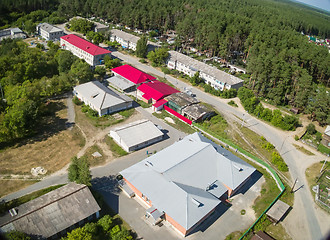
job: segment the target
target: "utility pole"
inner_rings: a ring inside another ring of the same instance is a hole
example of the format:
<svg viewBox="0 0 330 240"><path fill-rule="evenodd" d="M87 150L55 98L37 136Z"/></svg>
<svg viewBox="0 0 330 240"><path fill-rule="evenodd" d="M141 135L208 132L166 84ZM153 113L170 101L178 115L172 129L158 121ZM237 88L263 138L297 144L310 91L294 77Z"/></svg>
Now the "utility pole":
<svg viewBox="0 0 330 240"><path fill-rule="evenodd" d="M325 160L323 165L320 171L320 174L322 172L325 165L327 161L328 160ZM328 156L329 156L329 155L328 154Z"/></svg>
<svg viewBox="0 0 330 240"><path fill-rule="evenodd" d="M294 183L292 187L290 192L293 193L293 190L297 182L297 178L296 178Z"/></svg>

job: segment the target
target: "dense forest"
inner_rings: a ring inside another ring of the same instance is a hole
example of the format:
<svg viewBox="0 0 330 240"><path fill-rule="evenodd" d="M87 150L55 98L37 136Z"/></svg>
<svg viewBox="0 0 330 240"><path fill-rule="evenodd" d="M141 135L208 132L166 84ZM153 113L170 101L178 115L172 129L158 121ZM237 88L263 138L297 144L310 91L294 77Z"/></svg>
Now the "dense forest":
<svg viewBox="0 0 330 240"><path fill-rule="evenodd" d="M169 30L176 30L178 34L176 46L180 48L188 45L211 52L213 56L218 56L229 60L234 60L246 67L250 77L245 83L256 95L274 104L294 106L308 113L322 124L330 124L330 108L326 104L330 102L330 97L327 91L330 85L330 55L328 49L308 42L308 38L300 33L315 35L321 38L330 38L330 17L327 13L315 11L302 5L282 0L273 1L269 0L144 0L62 0L55 1L45 0L18 1L4 0L0 7L0 26L14 24L33 30L33 24L42 19L54 23L73 16L78 15L89 17L94 16L102 18L110 22L123 24L135 28L146 30L155 29L161 34Z"/></svg>

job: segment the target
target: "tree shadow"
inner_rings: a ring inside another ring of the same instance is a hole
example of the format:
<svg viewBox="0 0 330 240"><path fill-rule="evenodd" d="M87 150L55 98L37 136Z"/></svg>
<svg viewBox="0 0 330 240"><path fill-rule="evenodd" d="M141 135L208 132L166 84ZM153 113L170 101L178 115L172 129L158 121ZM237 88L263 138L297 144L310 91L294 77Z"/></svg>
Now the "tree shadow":
<svg viewBox="0 0 330 240"><path fill-rule="evenodd" d="M101 177L95 178L93 178L91 182L93 190L97 191L99 193L103 196L103 199L107 205L111 208L114 213L117 214L119 213L119 196L120 190L118 187L118 182L115 175L112 175L108 176Z"/></svg>

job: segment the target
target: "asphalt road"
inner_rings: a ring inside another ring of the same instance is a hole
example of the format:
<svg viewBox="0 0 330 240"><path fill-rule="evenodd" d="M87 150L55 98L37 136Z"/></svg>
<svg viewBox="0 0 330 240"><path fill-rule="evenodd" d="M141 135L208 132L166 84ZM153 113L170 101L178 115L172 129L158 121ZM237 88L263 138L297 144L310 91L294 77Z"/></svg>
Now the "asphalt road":
<svg viewBox="0 0 330 240"><path fill-rule="evenodd" d="M276 147L287 164L290 170L291 175L293 179L297 178L298 182L297 186L299 190L295 192L295 200L293 208L289 215L284 221L284 225L288 233L295 239L314 239L319 240L329 232L330 228L329 226L330 218L325 216L317 209L310 192L308 186L305 176L305 171L308 166L317 161L323 158L306 156L296 149L291 143L289 138L293 139L288 133L275 128L251 116L243 110L229 106L227 103L212 95L206 93L186 83L164 73L148 65L140 63L137 58L115 51L111 53L116 57L146 72L159 76L164 77L181 91L187 88L191 89L198 99L214 106L216 110L230 118L237 120L239 118L245 121L244 126L263 136ZM319 218L316 215L322 214Z"/></svg>

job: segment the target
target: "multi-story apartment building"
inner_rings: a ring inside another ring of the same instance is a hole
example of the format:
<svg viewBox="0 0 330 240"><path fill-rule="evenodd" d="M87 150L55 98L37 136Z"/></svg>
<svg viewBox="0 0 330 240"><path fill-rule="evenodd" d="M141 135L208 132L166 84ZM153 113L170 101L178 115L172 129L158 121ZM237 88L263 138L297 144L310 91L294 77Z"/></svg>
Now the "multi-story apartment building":
<svg viewBox="0 0 330 240"><path fill-rule="evenodd" d="M39 35L43 38L48 41L50 40L52 41L59 40L64 34L63 30L47 23L39 23L36 28L38 35Z"/></svg>
<svg viewBox="0 0 330 240"><path fill-rule="evenodd" d="M169 56L167 60L167 64L168 68L177 70L189 76L189 77L193 77L198 71L200 76L205 82L205 83L209 84L214 88L222 91L222 90L226 89L228 90L232 88L237 89L243 85L243 80L240 79L227 73L209 65L194 59L190 57L175 51L169 51Z"/></svg>
<svg viewBox="0 0 330 240"><path fill-rule="evenodd" d="M60 40L61 48L67 50L71 52L76 56L80 58L85 60L86 62L92 66L94 66L102 64L103 62L104 57L107 55L111 56L111 52L92 43L73 34L69 34L71 35L66 35L61 37Z"/></svg>

